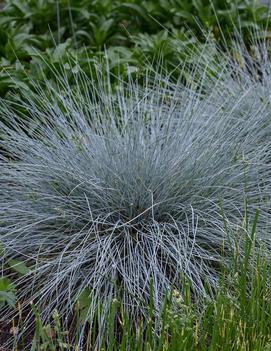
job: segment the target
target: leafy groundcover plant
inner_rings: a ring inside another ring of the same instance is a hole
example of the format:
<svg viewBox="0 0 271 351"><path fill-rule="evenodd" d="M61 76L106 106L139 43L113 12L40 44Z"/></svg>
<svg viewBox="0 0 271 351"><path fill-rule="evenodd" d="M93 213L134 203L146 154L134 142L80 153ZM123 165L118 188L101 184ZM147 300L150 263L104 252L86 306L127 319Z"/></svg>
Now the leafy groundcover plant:
<svg viewBox="0 0 271 351"><path fill-rule="evenodd" d="M131 79L126 83L120 81L117 90L111 91L109 82L95 84L80 71L73 76L76 84L70 88L63 72L54 72L58 83L35 86L35 93L25 91L20 99L12 103L1 100L0 213L0 232L6 258L24 260L30 271L16 281L20 300L27 304L31 299L39 306L43 320L49 319L56 307L65 323L69 324L73 318L75 302L86 293L89 301L85 320L92 324L94 314L101 333L105 331L106 319L115 298L121 299L125 311L135 323L145 316L151 299L155 311L159 311L166 295L173 288L181 297L185 289L184 280L188 281L193 297L210 295L218 285L221 269L228 265L233 249L242 257L244 240L252 225L249 221L259 209L257 224L259 241L269 242L270 204L270 109L268 104L259 102L250 89L244 89L238 94L231 94L226 83L211 87L207 95L205 86L210 80L203 78L197 90L189 89L179 83L174 85L166 79L147 77L141 85ZM81 344L85 332L82 327Z"/></svg>

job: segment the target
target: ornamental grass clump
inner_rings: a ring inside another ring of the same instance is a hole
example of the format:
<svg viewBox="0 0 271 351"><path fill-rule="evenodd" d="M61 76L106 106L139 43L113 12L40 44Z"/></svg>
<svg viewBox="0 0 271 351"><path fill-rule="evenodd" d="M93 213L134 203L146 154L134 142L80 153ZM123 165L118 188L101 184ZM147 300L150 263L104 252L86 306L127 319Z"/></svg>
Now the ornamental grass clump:
<svg viewBox="0 0 271 351"><path fill-rule="evenodd" d="M216 107L222 104L225 99L229 99L230 95L238 104L238 108L234 109L236 113L242 113L241 110L255 108L258 103L258 108L269 105L271 98L270 90L271 80L270 43L264 41L255 35L248 46L245 45L242 35L237 33L237 37L225 51L221 50L214 41L207 37L206 43L203 49L196 49L193 60L195 64L194 84L202 84L202 76L205 75L205 93L213 95L213 101ZM238 98L243 96L245 93L247 98L238 100Z"/></svg>
<svg viewBox="0 0 271 351"><path fill-rule="evenodd" d="M94 84L79 71L74 78L77 84L70 88L64 76L57 74L57 85L37 86L35 93L25 92L22 98L12 103L1 101L0 212L0 232L6 257L24 261L31 271L18 279L20 301L34 301L39 305L43 318L49 318L55 308L67 319L73 315L74 305L83 293L88 292L89 302L86 320L99 311L102 319L114 298L120 298L127 312L136 320L144 316L151 294L156 311L160 307L167 292L173 289L182 295L184 278L189 281L194 296L205 296L218 286L220 270L228 264L232 250L238 249L239 255L243 254L242 244L250 232L249 228L257 210L259 214L257 226L257 240L269 243L270 203L270 160L271 140L261 137L270 130L270 109L264 103L259 107L257 99L247 99L248 91L244 91L240 96L226 95L217 103L218 95L215 90L208 94L170 83L165 79L148 79L141 85L130 79L128 83L120 82L116 90L111 91L109 83ZM246 103L251 107L240 110L238 106Z"/></svg>

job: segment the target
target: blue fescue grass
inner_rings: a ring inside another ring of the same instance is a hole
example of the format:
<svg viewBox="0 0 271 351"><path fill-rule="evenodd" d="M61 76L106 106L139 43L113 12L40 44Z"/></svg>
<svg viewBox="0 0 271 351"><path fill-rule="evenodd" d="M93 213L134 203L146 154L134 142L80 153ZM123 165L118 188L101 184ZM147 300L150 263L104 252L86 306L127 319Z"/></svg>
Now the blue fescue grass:
<svg viewBox="0 0 271 351"><path fill-rule="evenodd" d="M113 300L119 295L124 311L135 324L148 315L149 303L152 297L154 314L158 316L166 294L173 289L182 297L185 293L184 279L188 282L194 299L212 295L218 286L221 272L230 265L230 256L234 249L242 257L246 256L244 242L254 225L250 220L258 210L257 229L257 242L263 241L269 248L270 236L270 127L270 108L267 102L260 103L257 95L263 84L243 86L234 94L230 88L237 82L229 75L220 75L215 85L204 74L196 91L178 83L174 85L165 78L146 78L142 84L129 78L127 83L121 82L113 93L108 82L95 85L80 70L74 77L77 84L71 88L63 72L54 72L58 83L44 82L47 86L36 85L36 93L27 92L14 104L1 100L1 121L0 192L0 232L7 258L18 258L26 262L31 270L16 282L20 287L20 299L26 304L32 299L40 307L42 320L48 320L56 307L67 324L73 316L76 301L87 292L89 302L85 319L90 320L97 314L100 338ZM255 267L256 261L252 260L248 264ZM78 341L83 339L84 327ZM99 68L94 75L99 76Z"/></svg>
<svg viewBox="0 0 271 351"><path fill-rule="evenodd" d="M253 222L253 230L246 237L244 244L244 257L240 256L236 250L230 257L229 266L222 272L219 283L220 287L211 299L202 299L201 308L197 308L191 294L191 286L189 281L184 280L185 288L181 296L177 290L169 291L165 297L159 314L160 320L160 327L159 332L153 314L152 299L148 307L147 318L139 320L136 327L121 300L114 299L111 303L110 309L105 318L107 327L106 332L97 336L98 330L88 325L85 330L84 341L84 346L78 345L78 340L72 338L73 333L80 336L82 325L78 314L79 323L75 325L73 330L67 330L57 311L54 311L50 321L45 325L36 307L32 307L35 320L31 351L48 350L52 351L57 350L69 351L78 350L133 350L142 351L147 349L154 350L196 350L200 351L213 350L264 350L270 348L270 329L271 323L270 312L270 261L264 253L264 246L255 251L256 239L256 225L258 216L256 212ZM24 321L18 331L22 331L20 343L18 337L14 343L14 350L27 350L31 347L24 341L24 347L20 346L25 336L23 331ZM246 264L251 261L256 262L252 267ZM98 318L97 314L94 318Z"/></svg>

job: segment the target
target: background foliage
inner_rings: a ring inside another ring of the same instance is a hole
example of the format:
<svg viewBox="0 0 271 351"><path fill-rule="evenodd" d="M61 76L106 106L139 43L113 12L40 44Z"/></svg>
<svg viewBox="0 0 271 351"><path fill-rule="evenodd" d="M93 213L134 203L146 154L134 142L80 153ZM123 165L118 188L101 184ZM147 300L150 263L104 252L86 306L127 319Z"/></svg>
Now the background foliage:
<svg viewBox="0 0 271 351"><path fill-rule="evenodd" d="M241 31L245 41L249 43L251 35L270 37L270 14L268 6L254 0L236 0L232 1L218 0L150 0L146 1L136 0L57 0L5 0L0 5L0 96L4 96L10 90L25 88L31 78L37 80L41 74L38 67L42 66L43 73L50 79L50 71L47 66L50 62L55 65L61 62L65 64L66 71L75 70L74 60L79 60L81 65L88 72L95 59L100 59L106 55L111 70L125 75L127 70L126 63L130 65L130 70L139 71L145 68L147 63L153 65L158 59L163 61L163 66L172 69L184 59L190 51L193 44L196 40L203 42L207 33L224 48L237 31Z"/></svg>

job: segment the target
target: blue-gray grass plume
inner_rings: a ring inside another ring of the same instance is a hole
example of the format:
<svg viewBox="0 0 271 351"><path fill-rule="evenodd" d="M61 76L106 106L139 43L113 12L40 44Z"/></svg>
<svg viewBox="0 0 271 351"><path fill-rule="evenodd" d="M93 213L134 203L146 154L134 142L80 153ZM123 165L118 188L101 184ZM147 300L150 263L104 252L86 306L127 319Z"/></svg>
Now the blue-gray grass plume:
<svg viewBox="0 0 271 351"><path fill-rule="evenodd" d="M65 317L72 313L73 304L84 290L91 291L90 318L102 301L104 312L115 296L120 296L128 312L134 317L143 312L152 289L155 307L159 308L166 293L172 288L182 292L183 277L188 280L195 295L205 295L218 285L220 267L228 263L227 256L236 243L240 243L240 255L244 238L244 213L252 220L258 208L260 212L257 230L257 238L268 243L268 221L270 226L270 200L271 116L270 105L257 97L262 85L249 84L241 89L228 89L237 85L232 74L206 89L207 79L193 89L159 78L147 79L141 84L129 78L128 83L120 81L117 89L112 92L108 83L95 84L81 72L75 74L76 85L70 86L66 78L59 73L57 85L37 86L35 93L26 92L20 100L13 104L1 100L0 168L0 232L6 256L25 260L31 271L18 279L22 300L30 296L39 303L44 317L50 316L55 306Z"/></svg>

